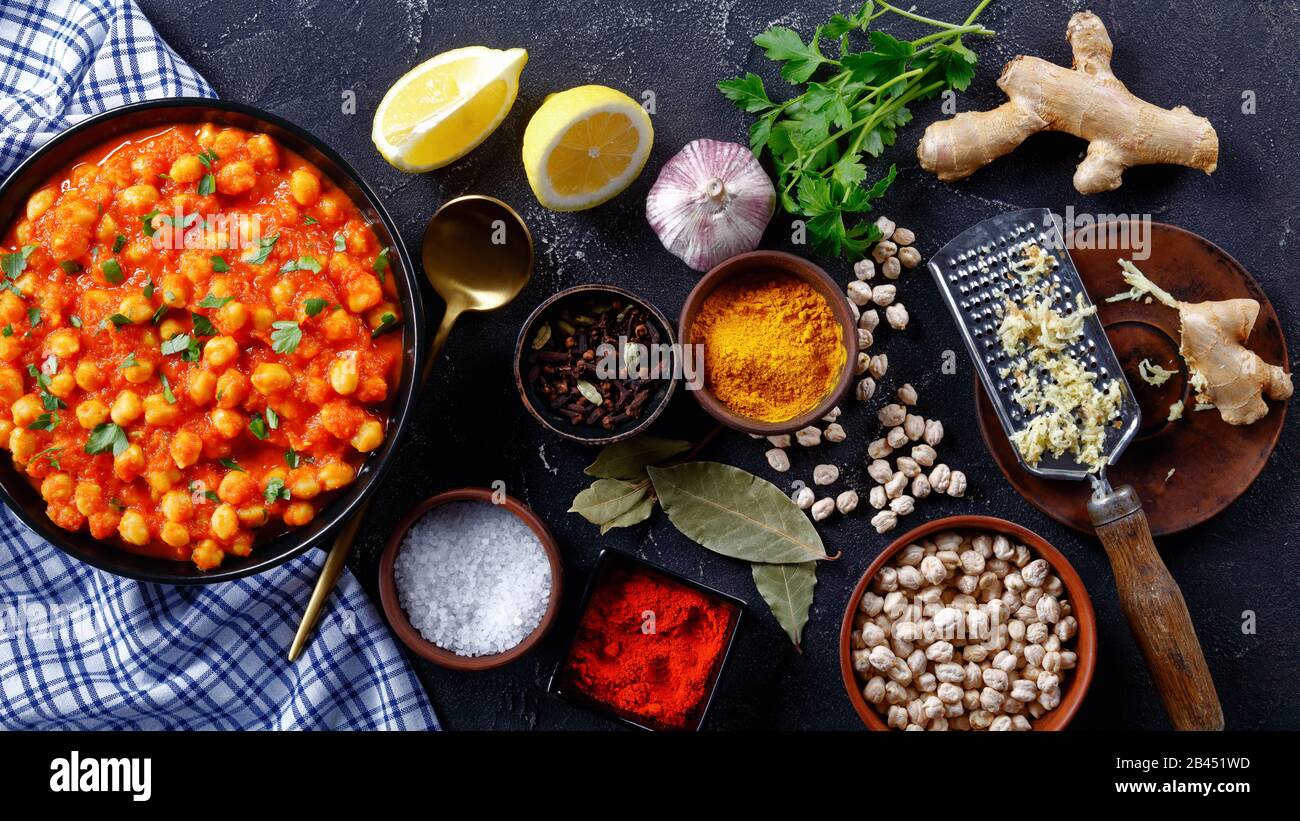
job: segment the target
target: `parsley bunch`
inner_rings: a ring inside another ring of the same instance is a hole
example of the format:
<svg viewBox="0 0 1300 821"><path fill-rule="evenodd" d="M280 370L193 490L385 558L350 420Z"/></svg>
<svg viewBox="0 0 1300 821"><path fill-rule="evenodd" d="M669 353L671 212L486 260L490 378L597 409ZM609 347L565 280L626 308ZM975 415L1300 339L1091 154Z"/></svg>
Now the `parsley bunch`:
<svg viewBox="0 0 1300 821"><path fill-rule="evenodd" d="M785 102L774 102L768 95L761 78L753 73L718 83L719 90L739 108L760 116L750 129L750 147L758 157L766 150L776 166L779 198L785 212L804 218L815 250L827 256L861 258L880 235L875 226L861 218L894 182L895 167L868 187L865 157L876 157L895 141L897 129L912 120L908 104L933 97L947 90L965 90L973 77L977 58L961 41L965 34L990 35L994 33L973 22L992 0L981 0L962 25L926 18L880 0L869 0L851 16L837 14L817 28L807 44L793 29L776 25L754 38L768 58L779 63L781 76L804 92ZM932 33L908 42L871 27L888 13L936 28ZM872 48L853 52L849 36L856 32L866 34ZM823 53L823 43L835 42L838 58Z"/></svg>

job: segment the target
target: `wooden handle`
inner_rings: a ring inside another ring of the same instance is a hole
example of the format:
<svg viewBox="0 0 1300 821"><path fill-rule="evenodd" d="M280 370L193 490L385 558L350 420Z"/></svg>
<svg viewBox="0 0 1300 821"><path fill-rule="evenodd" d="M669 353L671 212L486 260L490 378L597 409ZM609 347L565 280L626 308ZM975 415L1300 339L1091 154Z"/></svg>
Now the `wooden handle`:
<svg viewBox="0 0 1300 821"><path fill-rule="evenodd" d="M1123 612L1140 648L1170 720L1176 730L1223 730L1224 720L1216 690L1181 591L1158 554L1141 503L1130 486L1124 486L1089 503L1089 512L1111 563Z"/></svg>

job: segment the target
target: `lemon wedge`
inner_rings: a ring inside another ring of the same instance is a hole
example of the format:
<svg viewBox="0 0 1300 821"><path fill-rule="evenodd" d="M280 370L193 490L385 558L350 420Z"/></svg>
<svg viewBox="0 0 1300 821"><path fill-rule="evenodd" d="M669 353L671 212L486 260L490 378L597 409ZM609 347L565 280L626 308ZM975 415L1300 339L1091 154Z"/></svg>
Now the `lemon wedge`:
<svg viewBox="0 0 1300 821"><path fill-rule="evenodd" d="M480 144L501 124L517 97L519 76L528 59L527 50L517 48L502 50L473 46L444 52L410 70L391 87L378 106L373 122L372 139L383 158L401 171L424 172L444 166L462 157Z"/></svg>
<svg viewBox="0 0 1300 821"><path fill-rule="evenodd" d="M650 118L638 102L621 92L604 86L588 85L574 88L549 96L533 116L526 129L523 142L523 162L530 185L542 205L555 211L576 211L600 205L626 189L641 172L649 156L653 141L653 129Z"/></svg>

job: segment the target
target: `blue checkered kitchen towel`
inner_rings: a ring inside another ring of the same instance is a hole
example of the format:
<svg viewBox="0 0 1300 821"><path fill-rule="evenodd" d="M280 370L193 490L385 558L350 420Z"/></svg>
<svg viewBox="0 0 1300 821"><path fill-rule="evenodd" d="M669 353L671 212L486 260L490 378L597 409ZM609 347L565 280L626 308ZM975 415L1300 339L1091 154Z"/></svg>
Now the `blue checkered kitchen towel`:
<svg viewBox="0 0 1300 821"><path fill-rule="evenodd" d="M285 655L325 554L317 550L261 575L217 585L186 588L139 583L112 576L75 561L34 535L6 509L0 506L0 728L11 729L438 729L437 721L418 680L355 577L345 572L302 658L290 664ZM0 179L41 143L84 117L124 103L167 96L216 96L202 77L170 49L131 0L0 0Z"/></svg>

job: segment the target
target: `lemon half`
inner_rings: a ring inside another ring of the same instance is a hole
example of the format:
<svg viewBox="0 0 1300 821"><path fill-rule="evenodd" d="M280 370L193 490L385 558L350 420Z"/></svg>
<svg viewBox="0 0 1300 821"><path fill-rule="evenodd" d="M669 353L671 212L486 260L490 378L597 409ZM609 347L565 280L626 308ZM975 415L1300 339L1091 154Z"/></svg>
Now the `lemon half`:
<svg viewBox="0 0 1300 821"><path fill-rule="evenodd" d="M501 124L517 97L519 76L528 59L527 50L517 48L502 50L473 46L444 52L413 68L391 87L378 106L372 127L372 140L384 159L401 171L423 172L444 166L462 157L480 144Z"/></svg>
<svg viewBox="0 0 1300 821"><path fill-rule="evenodd" d="M648 159L653 141L653 129L650 118L640 104L624 93L604 86L586 85L552 95L545 100L528 124L523 140L523 162L531 187L542 205L555 211L576 211L602 204L627 188L641 172Z"/></svg>

